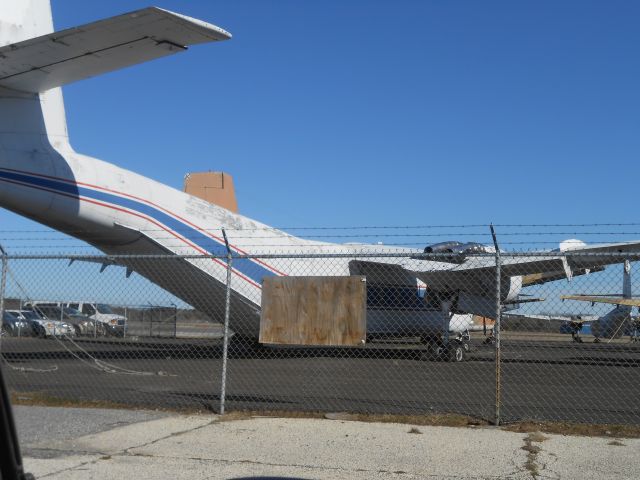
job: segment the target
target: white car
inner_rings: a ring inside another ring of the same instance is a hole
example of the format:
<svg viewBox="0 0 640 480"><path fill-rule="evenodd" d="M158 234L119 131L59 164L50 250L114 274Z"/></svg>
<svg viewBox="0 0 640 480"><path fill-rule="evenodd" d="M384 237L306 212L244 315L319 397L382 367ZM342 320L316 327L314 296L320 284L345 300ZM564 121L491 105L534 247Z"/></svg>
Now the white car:
<svg viewBox="0 0 640 480"><path fill-rule="evenodd" d="M44 329L45 336L49 337L60 336L75 336L75 330L73 326L61 321L44 318L34 311L32 310L7 310L18 318L24 320L31 320L36 322L41 325Z"/></svg>
<svg viewBox="0 0 640 480"><path fill-rule="evenodd" d="M105 327L107 334L115 336L123 336L127 319L124 316L114 313L109 305L101 303L85 302L69 302L64 304L67 307L75 309L93 319L102 323Z"/></svg>

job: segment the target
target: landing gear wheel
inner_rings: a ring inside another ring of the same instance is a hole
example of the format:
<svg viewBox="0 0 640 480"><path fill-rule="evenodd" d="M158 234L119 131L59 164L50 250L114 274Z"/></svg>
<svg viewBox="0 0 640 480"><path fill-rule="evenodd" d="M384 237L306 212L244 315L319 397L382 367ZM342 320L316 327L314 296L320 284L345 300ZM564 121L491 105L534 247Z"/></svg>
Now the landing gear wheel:
<svg viewBox="0 0 640 480"><path fill-rule="evenodd" d="M458 344L453 344L449 346L447 358L448 362L456 362L456 363L465 361L466 353L463 343Z"/></svg>
<svg viewBox="0 0 640 480"><path fill-rule="evenodd" d="M444 359L445 355L445 347L438 341L430 341L426 343L426 348L422 352L420 356L421 360L436 361L440 361Z"/></svg>
<svg viewBox="0 0 640 480"><path fill-rule="evenodd" d="M469 342L468 341L464 341L462 344L463 348L466 353L469 353L471 350L471 346Z"/></svg>
<svg viewBox="0 0 640 480"><path fill-rule="evenodd" d="M443 355L444 349L442 345L436 342L434 342L429 344L426 353L427 359L431 360L440 361Z"/></svg>

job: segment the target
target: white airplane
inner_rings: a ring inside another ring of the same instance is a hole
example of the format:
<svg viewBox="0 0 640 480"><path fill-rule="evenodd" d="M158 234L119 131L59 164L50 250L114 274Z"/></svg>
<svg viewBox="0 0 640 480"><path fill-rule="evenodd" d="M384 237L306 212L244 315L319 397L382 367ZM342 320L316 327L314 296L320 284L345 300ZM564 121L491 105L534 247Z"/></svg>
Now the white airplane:
<svg viewBox="0 0 640 480"><path fill-rule="evenodd" d="M473 255L494 251L492 247L454 242L427 247L425 251L370 245L340 245L300 239L110 163L75 152L69 143L61 86L102 73L186 50L190 45L227 40L232 36L221 28L194 18L152 7L54 33L49 0L28 0L0 3L0 206L91 244L108 255L129 254L191 255L195 258L175 257L174 261L119 258L117 263L143 276L210 316L220 319L224 308L227 266L223 259L202 259L207 255L226 255L222 229L226 229L233 255L264 253L298 254L331 253L345 256L328 260L302 258L280 259L234 258L232 272L232 329L238 333L256 336L259 329L262 280L270 276L328 276L367 275L367 291L372 297L367 314L367 329L371 334L415 331L430 341L442 334L447 344L449 332L460 334L470 327L472 314L493 318L495 309L495 267L493 258ZM555 255L504 258L502 269L501 299L504 305L517 303L523 286L581 274L625 259L625 253L639 251L640 242L592 246L568 242ZM414 253L416 258L389 258L381 254ZM427 284L425 298L418 296L418 285ZM375 305L375 298L384 298L384 305Z"/></svg>
<svg viewBox="0 0 640 480"><path fill-rule="evenodd" d="M631 329L631 341L638 341L639 318L632 318L632 307L640 307L640 298L632 298L631 281L631 267L629 262L625 260L623 272L623 292L621 296L607 295L564 295L560 297L564 300L573 300L594 303L602 303L616 305L613 309L604 315L592 320L585 320L579 319L572 322L575 330L572 334L575 341L582 342L579 332L585 324L589 324L595 343L600 342L602 338L612 339L620 337Z"/></svg>
<svg viewBox="0 0 640 480"><path fill-rule="evenodd" d="M527 321L539 321L550 324L561 325L560 330L564 333L571 333L573 342L583 343L581 335L585 327L590 328L588 332L594 336L594 342L599 343L603 338L610 339L618 338L628 333L633 341L637 341L640 334L640 317L632 317L632 307L640 307L640 298L632 296L631 283L631 263L625 259L623 271L623 293L619 295L611 294L607 295L585 294L562 295L560 299L588 302L593 304L600 303L615 305L612 310L603 315L587 314L532 314L508 313L503 316L506 323L519 323Z"/></svg>

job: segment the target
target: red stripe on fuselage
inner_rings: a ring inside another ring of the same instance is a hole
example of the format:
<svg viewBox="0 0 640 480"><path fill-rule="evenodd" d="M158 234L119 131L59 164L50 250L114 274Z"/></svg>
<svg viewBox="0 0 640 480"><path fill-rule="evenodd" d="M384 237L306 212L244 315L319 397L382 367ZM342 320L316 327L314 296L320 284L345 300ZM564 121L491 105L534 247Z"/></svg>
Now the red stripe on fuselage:
<svg viewBox="0 0 640 480"><path fill-rule="evenodd" d="M159 222L138 212L133 211L110 204L105 203L82 196L76 196L42 187L6 179L0 179L0 181L26 187L40 190L74 199L78 199L89 203L119 211L135 216L152 223L173 236L177 239L180 240L204 255L209 255L209 253L166 227ZM234 273L257 288L261 288L261 286L252 280L232 268L232 272ZM218 264L226 267L225 263L215 258L210 259ZM16 172L25 173L16 170L12 170Z"/></svg>
<svg viewBox="0 0 640 480"><path fill-rule="evenodd" d="M212 234L207 230L196 225L176 214L149 200L137 196L92 184L83 182L74 181L59 177L30 172L13 169L4 168L3 170L44 178L60 181L70 184L83 186L108 192L133 199L147 204L170 215L224 245L224 239ZM286 273L281 272L268 264L256 258L252 260L266 267L273 272L282 276L287 276ZM248 253L240 248L230 244L228 245L235 250L244 255L248 255Z"/></svg>

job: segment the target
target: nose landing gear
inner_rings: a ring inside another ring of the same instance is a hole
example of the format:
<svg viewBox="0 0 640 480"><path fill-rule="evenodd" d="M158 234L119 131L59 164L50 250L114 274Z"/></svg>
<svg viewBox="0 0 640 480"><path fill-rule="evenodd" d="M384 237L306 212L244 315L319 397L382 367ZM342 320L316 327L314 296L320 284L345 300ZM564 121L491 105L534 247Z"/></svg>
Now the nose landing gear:
<svg viewBox="0 0 640 480"><path fill-rule="evenodd" d="M465 361L468 353L471 350L469 342L462 338L452 339L446 344L440 338L430 338L422 341L426 344L426 349L423 355L423 358L431 360L454 362L456 363Z"/></svg>

